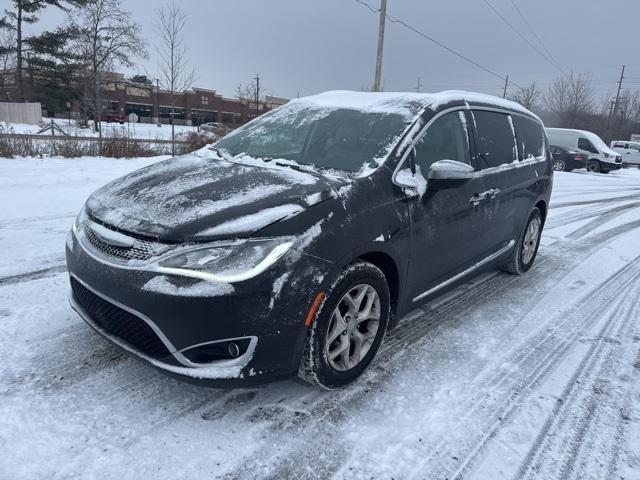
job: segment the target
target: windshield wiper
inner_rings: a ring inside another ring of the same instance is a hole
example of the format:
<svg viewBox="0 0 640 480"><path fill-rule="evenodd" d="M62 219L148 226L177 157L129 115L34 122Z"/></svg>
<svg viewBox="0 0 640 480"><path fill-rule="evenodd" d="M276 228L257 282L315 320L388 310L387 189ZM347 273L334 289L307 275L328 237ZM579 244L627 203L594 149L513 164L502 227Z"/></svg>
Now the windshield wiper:
<svg viewBox="0 0 640 480"><path fill-rule="evenodd" d="M215 153L221 158L226 161L233 162L234 158L234 157L224 150L213 147L209 147L209 149Z"/></svg>
<svg viewBox="0 0 640 480"><path fill-rule="evenodd" d="M280 162L276 160L273 164L283 167L287 167L300 172L304 173L308 173L319 178L323 176L320 173L316 171L311 168L305 168L300 165L296 164L288 163L284 162Z"/></svg>

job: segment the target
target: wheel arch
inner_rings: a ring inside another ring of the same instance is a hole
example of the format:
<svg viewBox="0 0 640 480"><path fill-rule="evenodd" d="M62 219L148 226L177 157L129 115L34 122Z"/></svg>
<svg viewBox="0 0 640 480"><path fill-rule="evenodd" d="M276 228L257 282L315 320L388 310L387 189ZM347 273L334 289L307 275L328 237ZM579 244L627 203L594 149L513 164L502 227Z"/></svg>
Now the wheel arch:
<svg viewBox="0 0 640 480"><path fill-rule="evenodd" d="M397 265L394 259L389 254L379 251L370 251L360 255L355 260L360 260L368 262L374 265L382 271L386 278L389 289L391 304L391 311L396 312L398 306L400 287L400 273Z"/></svg>

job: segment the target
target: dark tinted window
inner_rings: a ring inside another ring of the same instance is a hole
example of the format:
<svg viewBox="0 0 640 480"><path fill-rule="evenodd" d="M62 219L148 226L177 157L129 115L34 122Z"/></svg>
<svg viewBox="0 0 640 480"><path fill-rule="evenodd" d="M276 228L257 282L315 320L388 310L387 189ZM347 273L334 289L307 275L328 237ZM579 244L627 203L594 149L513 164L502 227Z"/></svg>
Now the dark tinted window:
<svg viewBox="0 0 640 480"><path fill-rule="evenodd" d="M480 164L483 169L511 163L517 160L516 147L513 131L508 115L500 113L485 111L473 111L475 119L477 133L477 137L478 154L482 154Z"/></svg>
<svg viewBox="0 0 640 480"><path fill-rule="evenodd" d="M579 138L578 143L578 148L592 153L599 153L598 151L588 139L584 138Z"/></svg>
<svg viewBox="0 0 640 480"><path fill-rule="evenodd" d="M454 160L470 164L470 156L465 117L463 111L458 111L445 114L437 119L427 130L425 134L422 138L416 145L416 161L425 175L431 164L437 161L445 159Z"/></svg>
<svg viewBox="0 0 640 480"><path fill-rule="evenodd" d="M540 157L544 155L544 134L541 125L537 122L528 118L517 115L513 115L512 118L518 137L519 146L523 159L534 157Z"/></svg>

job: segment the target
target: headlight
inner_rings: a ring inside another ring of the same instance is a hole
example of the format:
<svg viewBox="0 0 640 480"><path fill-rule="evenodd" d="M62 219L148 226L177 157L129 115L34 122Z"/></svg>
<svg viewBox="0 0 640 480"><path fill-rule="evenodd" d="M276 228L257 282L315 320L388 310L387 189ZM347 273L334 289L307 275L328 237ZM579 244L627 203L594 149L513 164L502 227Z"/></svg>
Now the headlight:
<svg viewBox="0 0 640 480"><path fill-rule="evenodd" d="M78 229L82 227L82 226L86 220L87 216L86 211L84 205L83 207L76 217L73 223L72 227L72 231L74 235L78 235L77 234Z"/></svg>
<svg viewBox="0 0 640 480"><path fill-rule="evenodd" d="M273 237L275 238L249 240L244 242L218 243L186 250L173 254L158 261L154 270L164 273L179 275L206 280L230 283L243 281L256 276L272 265L290 249L294 242L294 237Z"/></svg>

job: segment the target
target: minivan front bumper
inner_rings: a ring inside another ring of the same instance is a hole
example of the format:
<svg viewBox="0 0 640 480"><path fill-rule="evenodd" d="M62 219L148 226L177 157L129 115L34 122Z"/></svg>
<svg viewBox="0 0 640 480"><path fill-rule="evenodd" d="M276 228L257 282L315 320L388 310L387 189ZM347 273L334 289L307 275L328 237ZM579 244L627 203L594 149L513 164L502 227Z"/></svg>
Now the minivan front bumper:
<svg viewBox="0 0 640 480"><path fill-rule="evenodd" d="M229 387L260 383L290 377L297 373L307 331L303 323L314 294L321 287L301 280L311 277L321 278L327 275L331 266L328 262L297 253L292 260L285 257L262 274L244 282L234 283L232 292L224 291L217 295L195 294L188 288L195 280L171 275L163 275L163 281L182 286L166 292L144 289L145 285L159 276L157 272L117 264L104 259L76 234L70 232L67 240L66 255L71 284L70 301L72 307L95 330L121 348L167 373L187 380L214 386ZM206 348L224 352L231 342L238 346L237 356L196 363L192 353ZM276 291L275 284L282 286L282 276L297 280Z"/></svg>

